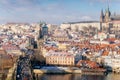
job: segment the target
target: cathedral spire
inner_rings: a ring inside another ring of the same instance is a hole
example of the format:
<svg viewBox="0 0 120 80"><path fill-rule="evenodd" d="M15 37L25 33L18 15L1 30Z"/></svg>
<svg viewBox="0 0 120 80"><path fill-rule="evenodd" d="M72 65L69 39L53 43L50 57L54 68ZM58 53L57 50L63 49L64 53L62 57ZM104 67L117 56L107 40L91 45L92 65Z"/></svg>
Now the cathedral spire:
<svg viewBox="0 0 120 80"><path fill-rule="evenodd" d="M104 22L104 17L103 8L101 11L100 18L100 22Z"/></svg>
<svg viewBox="0 0 120 80"><path fill-rule="evenodd" d="M104 16L103 9L101 11L101 16L103 17Z"/></svg>
<svg viewBox="0 0 120 80"><path fill-rule="evenodd" d="M109 0L107 0L107 6L106 13L110 18L111 13L109 7Z"/></svg>
<svg viewBox="0 0 120 80"><path fill-rule="evenodd" d="M107 0L107 7L109 11L109 0Z"/></svg>
<svg viewBox="0 0 120 80"><path fill-rule="evenodd" d="M109 9L109 0L107 0L107 7L105 13L105 22L107 22L111 21L111 17L110 19L111 16L111 13Z"/></svg>

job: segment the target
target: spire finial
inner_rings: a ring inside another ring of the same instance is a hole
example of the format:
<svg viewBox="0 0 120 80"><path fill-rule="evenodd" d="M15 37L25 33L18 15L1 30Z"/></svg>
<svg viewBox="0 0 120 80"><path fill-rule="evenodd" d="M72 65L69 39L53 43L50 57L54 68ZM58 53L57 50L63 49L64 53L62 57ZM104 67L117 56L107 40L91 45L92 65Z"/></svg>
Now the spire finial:
<svg viewBox="0 0 120 80"><path fill-rule="evenodd" d="M107 6L106 13L109 14L110 17L111 13L109 9L109 0L107 0Z"/></svg>
<svg viewBox="0 0 120 80"><path fill-rule="evenodd" d="M107 0L107 7L109 11L109 0Z"/></svg>

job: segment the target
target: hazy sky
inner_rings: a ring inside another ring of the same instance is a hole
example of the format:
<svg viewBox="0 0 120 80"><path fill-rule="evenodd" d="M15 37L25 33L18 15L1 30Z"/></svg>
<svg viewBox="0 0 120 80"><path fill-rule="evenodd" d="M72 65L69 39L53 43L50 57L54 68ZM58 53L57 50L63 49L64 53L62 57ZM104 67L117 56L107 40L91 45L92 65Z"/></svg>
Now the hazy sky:
<svg viewBox="0 0 120 80"><path fill-rule="evenodd" d="M105 0L0 0L0 23L13 22L30 22L28 23L34 22L38 22L42 20L43 21L48 22L46 23L59 24L65 22L71 22L87 20L99 20L100 11L101 9L105 9L107 6L107 1ZM115 12L119 14L120 12L120 0L109 0L110 9L112 12L113 13Z"/></svg>

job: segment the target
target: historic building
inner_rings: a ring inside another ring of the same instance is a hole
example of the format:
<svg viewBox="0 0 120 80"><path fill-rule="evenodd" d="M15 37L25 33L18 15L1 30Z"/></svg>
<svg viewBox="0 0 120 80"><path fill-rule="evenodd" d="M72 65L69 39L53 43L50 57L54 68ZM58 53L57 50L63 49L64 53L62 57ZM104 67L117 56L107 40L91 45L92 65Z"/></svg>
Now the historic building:
<svg viewBox="0 0 120 80"><path fill-rule="evenodd" d="M117 13L111 14L111 13L109 9L109 6L108 9L105 10L105 14L103 11L104 10L101 10L100 21L100 22L104 23L103 22L105 23L106 21L106 23L114 21L120 21L120 15L115 14Z"/></svg>
<svg viewBox="0 0 120 80"><path fill-rule="evenodd" d="M69 40L69 35L67 31L59 29L56 29L53 33L51 37L53 40L58 41L65 41Z"/></svg>
<svg viewBox="0 0 120 80"><path fill-rule="evenodd" d="M38 38L39 39L43 38L48 35L48 28L46 24L44 23L45 24L41 23L39 27L39 31Z"/></svg>
<svg viewBox="0 0 120 80"><path fill-rule="evenodd" d="M46 56L46 64L49 65L57 65L68 66L72 66L76 63L74 63L75 59L74 61L74 55L67 52L48 52L48 54Z"/></svg>
<svg viewBox="0 0 120 80"><path fill-rule="evenodd" d="M35 36L35 41L37 45L37 47L39 50L42 46L44 41L44 39L45 41L48 36L48 27L46 23L41 22L39 25L38 29L38 33L36 37Z"/></svg>
<svg viewBox="0 0 120 80"><path fill-rule="evenodd" d="M101 11L100 20L100 27L101 31L105 32L109 32L109 34L115 34L115 35L118 39L120 36L119 37L120 31L120 15L115 14L117 13L111 14L111 13L109 9L109 6L108 9L104 10L106 11L104 13L102 9Z"/></svg>
<svg viewBox="0 0 120 80"><path fill-rule="evenodd" d="M98 29L99 31L100 27L100 22L98 21L82 21L80 22L72 22L64 23L60 25L60 28L65 29L70 28L70 29L75 31L78 30L76 31L80 30L84 30L84 28L88 28L93 27Z"/></svg>
<svg viewBox="0 0 120 80"><path fill-rule="evenodd" d="M100 31L110 35L113 34L114 34L116 38L119 38L120 36L119 37L120 31L120 15L115 14L117 13L112 14L109 8L109 6L105 11L105 12L102 10L101 9L100 20L98 21L86 21L76 22L72 22L64 23L60 25L60 28L65 29L71 28L69 29L76 31L81 31L87 29L95 28L99 30L97 31Z"/></svg>

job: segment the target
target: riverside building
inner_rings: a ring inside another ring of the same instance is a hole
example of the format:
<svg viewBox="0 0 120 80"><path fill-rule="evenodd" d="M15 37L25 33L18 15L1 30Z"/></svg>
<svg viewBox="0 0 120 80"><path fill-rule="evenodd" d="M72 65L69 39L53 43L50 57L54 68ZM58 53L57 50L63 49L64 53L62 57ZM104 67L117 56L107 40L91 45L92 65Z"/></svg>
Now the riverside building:
<svg viewBox="0 0 120 80"><path fill-rule="evenodd" d="M55 65L68 66L73 66L74 64L75 59L74 61L74 55L71 54L67 52L48 52L48 54L46 56L46 64L49 65Z"/></svg>

